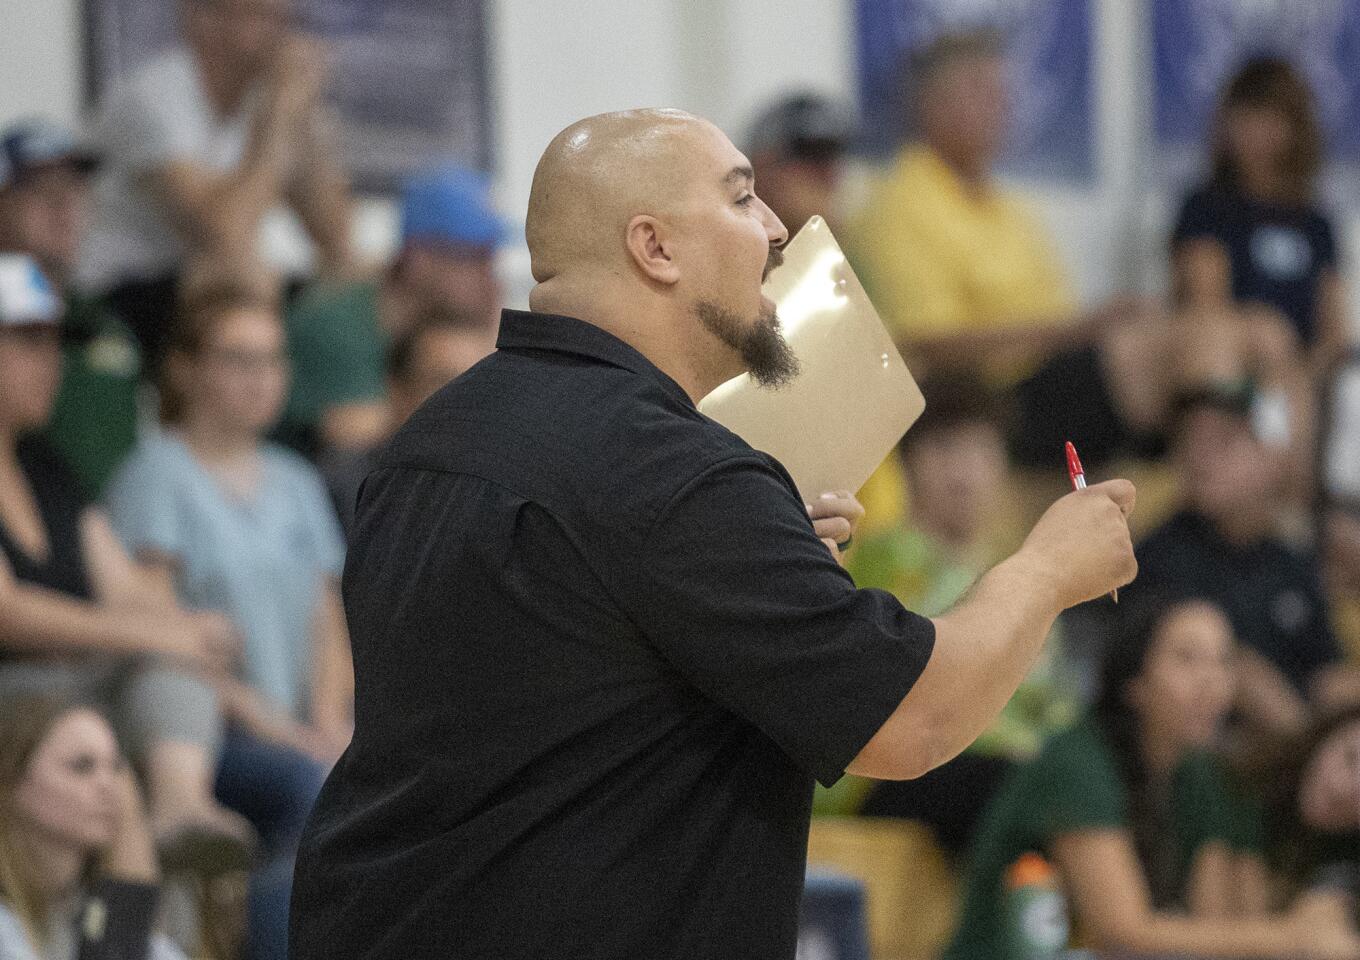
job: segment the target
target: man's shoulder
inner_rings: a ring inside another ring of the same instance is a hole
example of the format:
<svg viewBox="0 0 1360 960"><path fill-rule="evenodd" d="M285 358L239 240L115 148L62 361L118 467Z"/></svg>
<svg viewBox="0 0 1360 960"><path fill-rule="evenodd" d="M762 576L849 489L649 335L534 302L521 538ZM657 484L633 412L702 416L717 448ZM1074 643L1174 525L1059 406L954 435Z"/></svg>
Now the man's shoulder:
<svg viewBox="0 0 1360 960"><path fill-rule="evenodd" d="M518 352L498 351L432 397L398 432L381 457L382 466L473 473L504 484L534 499L550 487L552 496L598 505L609 500L643 509L648 502L658 505L713 466L735 457L750 457L753 463L769 463L741 439L674 394L657 377L605 363L561 363Z"/></svg>

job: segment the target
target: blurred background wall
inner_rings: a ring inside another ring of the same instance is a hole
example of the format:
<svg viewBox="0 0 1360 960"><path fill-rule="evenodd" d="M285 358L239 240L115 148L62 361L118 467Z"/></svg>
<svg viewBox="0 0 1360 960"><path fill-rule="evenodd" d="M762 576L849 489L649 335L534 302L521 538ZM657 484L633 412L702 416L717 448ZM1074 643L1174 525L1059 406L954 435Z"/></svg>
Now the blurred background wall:
<svg viewBox="0 0 1360 960"><path fill-rule="evenodd" d="M502 206L512 220L521 219L535 162L547 139L572 120L600 111L643 105L673 104L712 118L739 142L752 112L783 90L809 88L854 102L856 89L855 0L598 0L567 6L532 0L488 0L489 46L496 175ZM1083 298L1090 301L1126 288L1156 293L1162 289L1167 221L1182 184L1161 191L1151 168L1151 54L1146 0L1092 0L1095 174L1088 186L1036 181L1025 184L1053 229ZM78 124L84 109L84 21L80 0L0 0L0 124L38 110L57 120ZM389 248L395 220L386 200L366 200L357 227L363 247L377 253ZM273 258L292 265L307 262L305 243L295 225L277 221L270 232ZM527 253L514 247L505 254L512 303L527 291ZM1354 249L1360 221L1353 209L1337 211L1348 249ZM1360 317L1360 285L1352 284L1353 317Z"/></svg>

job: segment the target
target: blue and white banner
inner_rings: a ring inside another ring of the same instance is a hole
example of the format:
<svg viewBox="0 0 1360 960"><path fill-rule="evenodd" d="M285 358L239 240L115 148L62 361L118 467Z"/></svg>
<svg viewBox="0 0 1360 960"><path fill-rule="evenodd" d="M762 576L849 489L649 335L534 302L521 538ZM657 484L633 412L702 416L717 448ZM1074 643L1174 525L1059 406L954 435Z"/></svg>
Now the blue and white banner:
<svg viewBox="0 0 1360 960"><path fill-rule="evenodd" d="M1292 61L1310 83L1327 137L1330 158L1351 163L1360 160L1360 0L1152 0L1155 77L1154 130L1164 161L1176 164L1193 153L1203 162L1212 121L1223 87L1241 63L1251 56L1266 54L1282 56Z"/></svg>
<svg viewBox="0 0 1360 960"><path fill-rule="evenodd" d="M881 156L890 153L909 133L910 78L906 69L910 58L943 34L981 27L995 29L1007 39L1006 62L1010 81L1012 122L1004 168L1023 177L1089 182L1095 174L1091 0L856 0L861 108L867 150Z"/></svg>

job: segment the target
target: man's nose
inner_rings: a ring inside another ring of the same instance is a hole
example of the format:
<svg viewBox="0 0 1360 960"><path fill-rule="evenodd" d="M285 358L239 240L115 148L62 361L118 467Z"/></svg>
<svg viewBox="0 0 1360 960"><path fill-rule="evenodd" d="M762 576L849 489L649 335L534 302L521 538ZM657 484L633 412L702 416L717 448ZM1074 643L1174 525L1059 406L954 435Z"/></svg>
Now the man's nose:
<svg viewBox="0 0 1360 960"><path fill-rule="evenodd" d="M786 244L789 238L788 230L778 216L762 200L758 200L762 210L762 217L771 246L776 247L781 247Z"/></svg>

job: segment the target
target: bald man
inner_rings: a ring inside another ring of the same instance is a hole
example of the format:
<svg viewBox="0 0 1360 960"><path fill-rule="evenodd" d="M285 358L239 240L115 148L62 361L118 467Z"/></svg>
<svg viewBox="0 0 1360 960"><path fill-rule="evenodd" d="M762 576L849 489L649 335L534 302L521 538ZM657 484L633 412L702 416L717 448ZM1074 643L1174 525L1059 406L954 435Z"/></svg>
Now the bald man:
<svg viewBox="0 0 1360 960"><path fill-rule="evenodd" d="M526 226L536 281L529 312L505 311L497 352L435 395L402 428L361 493L344 588L356 670L356 735L324 789L299 853L291 943L293 960L421 960L549 958L788 960L794 956L813 779L830 784L847 771L882 778L913 778L956 754L993 719L1029 668L1059 610L1131 580L1135 567L1126 523L1133 487L1119 480L1064 498L1042 519L1019 552L984 576L966 602L933 622L906 611L886 592L858 591L836 561L860 511L853 499L833 495L805 506L783 467L696 411L700 397L744 369L774 386L797 374L761 278L777 265L786 230L756 195L748 162L712 124L676 111L646 110L593 117L569 127L550 143L535 174Z"/></svg>

